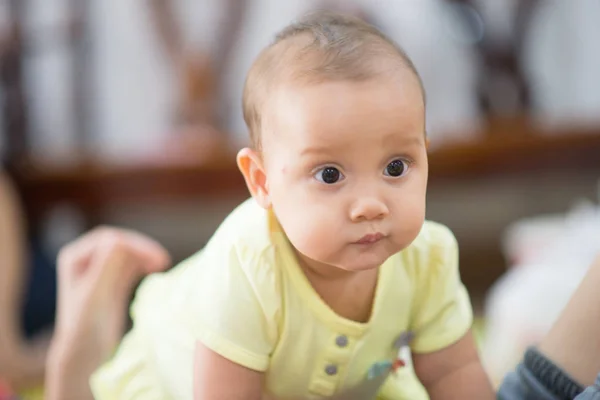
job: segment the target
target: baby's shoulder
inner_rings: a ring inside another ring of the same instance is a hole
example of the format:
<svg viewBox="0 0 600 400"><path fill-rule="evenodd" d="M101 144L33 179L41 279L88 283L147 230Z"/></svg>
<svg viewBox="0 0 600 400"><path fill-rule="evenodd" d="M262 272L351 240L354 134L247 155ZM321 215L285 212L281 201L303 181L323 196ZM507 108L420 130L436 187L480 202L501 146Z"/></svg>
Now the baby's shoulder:
<svg viewBox="0 0 600 400"><path fill-rule="evenodd" d="M269 278L276 273L276 249L271 233L269 212L260 207L254 200L250 199L241 204L229 214L215 232L204 248L181 264L182 269L191 270L190 274L196 279L226 275L230 280L242 274L244 279L252 280Z"/></svg>
<svg viewBox="0 0 600 400"><path fill-rule="evenodd" d="M270 263L275 247L272 236L271 217L269 212L258 205L254 199L249 199L238 206L229 214L215 232L203 250L202 254L213 254L218 257L226 254L235 255L243 266L249 266L258 262Z"/></svg>
<svg viewBox="0 0 600 400"><path fill-rule="evenodd" d="M156 274L145 281L138 293L151 292L170 304L185 308L196 303L203 303L218 295L227 293L233 302L236 292L235 288L249 288L256 297L273 302L279 297L280 278L275 264L276 258L275 247L270 237L268 213L257 205L252 199L240 205L225 219L204 248L163 274Z"/></svg>

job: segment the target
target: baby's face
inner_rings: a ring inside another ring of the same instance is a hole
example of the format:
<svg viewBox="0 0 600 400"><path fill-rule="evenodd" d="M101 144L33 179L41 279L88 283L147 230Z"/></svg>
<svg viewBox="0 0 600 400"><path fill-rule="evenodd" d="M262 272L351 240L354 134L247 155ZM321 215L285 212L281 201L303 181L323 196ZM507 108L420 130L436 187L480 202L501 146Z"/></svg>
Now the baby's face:
<svg viewBox="0 0 600 400"><path fill-rule="evenodd" d="M424 220L428 169L425 132L425 114L422 94L416 79L407 71L400 71L394 78L357 82L328 82L305 86L282 86L275 91L265 106L262 141L264 167L269 196L273 209L284 231L304 262L355 271L378 267L390 256L408 246L418 235Z"/></svg>

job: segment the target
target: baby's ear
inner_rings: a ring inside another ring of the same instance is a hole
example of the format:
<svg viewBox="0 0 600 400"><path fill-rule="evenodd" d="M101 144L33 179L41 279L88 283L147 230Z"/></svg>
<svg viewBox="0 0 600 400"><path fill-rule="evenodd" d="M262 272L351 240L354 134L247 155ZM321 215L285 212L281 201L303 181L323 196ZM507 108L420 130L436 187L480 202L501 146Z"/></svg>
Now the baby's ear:
<svg viewBox="0 0 600 400"><path fill-rule="evenodd" d="M249 148L242 148L237 155L237 164L244 178L248 188L251 194L262 208L269 209L271 206L271 202L268 190L267 178L261 158L258 152Z"/></svg>

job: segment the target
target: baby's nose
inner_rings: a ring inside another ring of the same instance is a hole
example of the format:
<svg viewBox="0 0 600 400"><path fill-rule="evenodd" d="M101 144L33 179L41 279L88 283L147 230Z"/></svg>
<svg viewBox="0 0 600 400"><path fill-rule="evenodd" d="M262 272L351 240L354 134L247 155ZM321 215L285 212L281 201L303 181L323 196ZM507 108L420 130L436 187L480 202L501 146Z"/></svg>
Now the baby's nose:
<svg viewBox="0 0 600 400"><path fill-rule="evenodd" d="M383 218L389 214L389 210L384 202L376 198L370 197L366 198L362 198L356 201L351 210L350 217L353 222L358 222L368 220L374 220Z"/></svg>

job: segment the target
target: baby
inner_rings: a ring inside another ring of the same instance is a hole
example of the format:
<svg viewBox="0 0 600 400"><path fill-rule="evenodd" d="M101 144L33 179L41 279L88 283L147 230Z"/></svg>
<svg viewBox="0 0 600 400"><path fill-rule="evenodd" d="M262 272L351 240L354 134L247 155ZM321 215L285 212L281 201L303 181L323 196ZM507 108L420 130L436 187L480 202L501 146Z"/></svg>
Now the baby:
<svg viewBox="0 0 600 400"><path fill-rule="evenodd" d="M124 339L113 360L95 373L91 384L97 399L237 399L286 398L317 399L492 399L493 394L478 357L471 331L472 313L467 293L459 278L457 244L449 229L424 219L428 169L424 94L419 76L410 60L396 44L365 22L333 14L315 13L284 29L260 55L249 72L244 89L244 113L253 146L240 151L236 160L252 196L226 219L203 250L169 272L148 277L139 290L132 308L134 328ZM410 359L399 358L405 345L410 345Z"/></svg>

